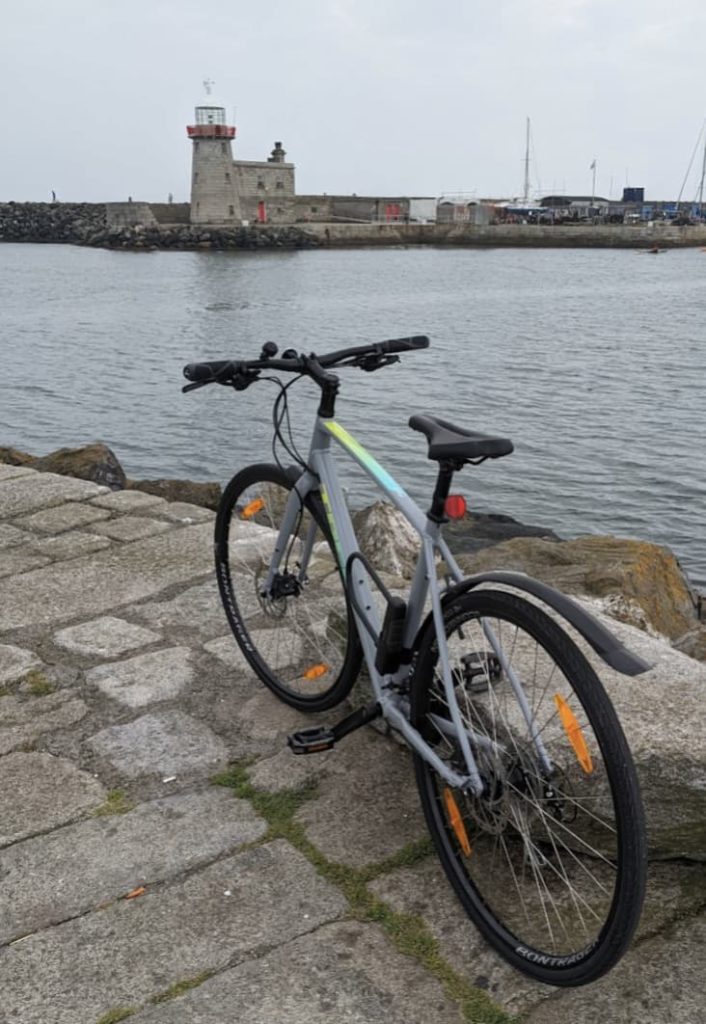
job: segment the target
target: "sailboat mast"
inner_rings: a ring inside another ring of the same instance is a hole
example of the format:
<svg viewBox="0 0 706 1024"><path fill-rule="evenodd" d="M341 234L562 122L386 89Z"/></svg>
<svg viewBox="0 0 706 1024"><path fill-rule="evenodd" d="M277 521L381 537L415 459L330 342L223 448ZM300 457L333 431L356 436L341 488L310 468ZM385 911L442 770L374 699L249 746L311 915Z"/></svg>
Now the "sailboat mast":
<svg viewBox="0 0 706 1024"><path fill-rule="evenodd" d="M699 190L699 216L703 219L703 203L704 181L706 174L706 135L704 141L704 146L702 166L702 171Z"/></svg>
<svg viewBox="0 0 706 1024"><path fill-rule="evenodd" d="M526 117L526 142L524 168L524 185L523 200L526 205L529 198L530 181L529 180L529 157L530 135L530 118Z"/></svg>

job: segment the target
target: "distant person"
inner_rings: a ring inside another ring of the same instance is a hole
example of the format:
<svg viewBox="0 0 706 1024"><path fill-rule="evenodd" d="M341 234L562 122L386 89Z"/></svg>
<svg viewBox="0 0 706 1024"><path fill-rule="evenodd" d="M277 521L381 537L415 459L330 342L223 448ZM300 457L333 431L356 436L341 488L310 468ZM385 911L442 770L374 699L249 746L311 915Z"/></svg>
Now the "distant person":
<svg viewBox="0 0 706 1024"><path fill-rule="evenodd" d="M173 198L174 200L173 193L169 192L168 195L168 203L171 204L173 203Z"/></svg>
<svg viewBox="0 0 706 1024"><path fill-rule="evenodd" d="M51 192L52 199L52 203L55 203L56 201L56 193L53 189Z"/></svg>
<svg viewBox="0 0 706 1024"><path fill-rule="evenodd" d="M129 195L128 198L128 203L132 203L133 200L131 195Z"/></svg>

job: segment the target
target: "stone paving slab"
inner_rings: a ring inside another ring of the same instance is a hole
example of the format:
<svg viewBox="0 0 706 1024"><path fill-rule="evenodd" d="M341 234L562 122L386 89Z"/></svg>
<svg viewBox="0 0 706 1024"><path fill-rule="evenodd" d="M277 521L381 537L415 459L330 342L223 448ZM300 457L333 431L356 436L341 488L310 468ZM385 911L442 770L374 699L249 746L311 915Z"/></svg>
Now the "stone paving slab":
<svg viewBox="0 0 706 1024"><path fill-rule="evenodd" d="M87 682L98 687L105 695L132 709L174 698L192 682L194 675L190 662L191 650L187 647L180 646L139 655L130 659L96 667L85 674Z"/></svg>
<svg viewBox="0 0 706 1024"><path fill-rule="evenodd" d="M42 510L17 521L18 525L25 529L53 534L57 534L93 523L110 517L110 511L94 507L88 504L76 502L69 503Z"/></svg>
<svg viewBox="0 0 706 1024"><path fill-rule="evenodd" d="M319 798L306 803L297 814L296 820L304 825L308 839L325 852L330 860L353 867L360 867L390 857L410 842L426 838L427 832L420 806L410 757L406 752L373 732L362 730L349 736L340 746L338 756L345 761L345 767L321 781Z"/></svg>
<svg viewBox="0 0 706 1024"><path fill-rule="evenodd" d="M253 677L253 695L243 702L238 708L238 724L243 735L252 741L261 753L272 753L284 748L288 734L297 729L305 728L321 721L320 716L307 715L278 700L257 678Z"/></svg>
<svg viewBox="0 0 706 1024"><path fill-rule="evenodd" d="M224 742L205 725L181 711L174 710L147 714L127 724L108 727L90 738L89 745L99 757L104 757L124 778L135 779L145 775L178 776L187 773L212 773L227 761L228 751Z"/></svg>
<svg viewBox="0 0 706 1024"><path fill-rule="evenodd" d="M41 665L41 661L35 653L27 649L8 644L0 644L0 685L14 682L22 678L31 669Z"/></svg>
<svg viewBox="0 0 706 1024"><path fill-rule="evenodd" d="M280 628L273 630L252 630L250 636L253 644L270 667L276 670L285 668L301 660L302 648L301 636L292 629L288 630ZM217 657L233 670L254 675L253 671L244 656L233 635L229 634L210 641L204 645L205 650Z"/></svg>
<svg viewBox="0 0 706 1024"><path fill-rule="evenodd" d="M143 516L123 516L118 518L95 524L93 528L95 532L115 540L126 542L133 542L165 531L170 529L171 523Z"/></svg>
<svg viewBox="0 0 706 1024"><path fill-rule="evenodd" d="M191 875L186 880L130 901L122 900L106 909L32 935L7 948L0 960L0 989L5 1017L14 1024L95 1024L99 1017L117 1006L139 1006L177 982L210 970L220 970L269 946L286 942L339 917L345 910L346 900L290 845L280 840L224 859Z"/></svg>
<svg viewBox="0 0 706 1024"><path fill-rule="evenodd" d="M148 508L162 508L168 504L163 498L136 490L122 490L107 494L93 501L93 505L116 512L127 513Z"/></svg>
<svg viewBox="0 0 706 1024"><path fill-rule="evenodd" d="M55 730L68 728L84 718L88 710L86 704L66 689L44 696L21 699L13 695L8 695L0 698L0 755L22 749L33 744L44 734Z"/></svg>
<svg viewBox="0 0 706 1024"><path fill-rule="evenodd" d="M147 886L203 865L246 844L262 838L267 827L246 801L235 799L230 792L214 786L203 792L169 797L142 804L129 813L93 818L17 844L3 852L0 876L0 945L78 915L142 886Z"/></svg>
<svg viewBox="0 0 706 1024"><path fill-rule="evenodd" d="M71 531L56 535L33 538L30 543L31 550L50 558L53 562L87 555L109 547L111 543L110 538L81 531Z"/></svg>
<svg viewBox="0 0 706 1024"><path fill-rule="evenodd" d="M9 518L27 514L41 509L71 501L80 501L107 493L108 489L90 482L48 473L34 474L14 476L10 479L0 480L0 518Z"/></svg>
<svg viewBox="0 0 706 1024"><path fill-rule="evenodd" d="M176 583L191 580L212 570L212 533L209 523L181 528L123 547L112 548L70 562L32 571L6 581L0 589L0 631L32 625L61 622L81 617L92 617L117 607L149 597Z"/></svg>
<svg viewBox="0 0 706 1024"><path fill-rule="evenodd" d="M27 532L7 523L0 523L0 550L12 547L26 543L30 538ZM0 464L1 469L3 464Z"/></svg>
<svg viewBox="0 0 706 1024"><path fill-rule="evenodd" d="M263 758L248 768L248 776L251 783L259 790L272 793L304 787L309 784L318 783L329 774L344 771L348 763L344 755L343 742L332 750L308 756L294 755L288 747L282 747L272 756ZM316 720L313 716L309 724L315 724Z"/></svg>
<svg viewBox="0 0 706 1024"><path fill-rule="evenodd" d="M209 509L186 502L169 502L164 506L157 508L152 507L148 511L157 516L175 522L183 524L214 521L216 513Z"/></svg>
<svg viewBox="0 0 706 1024"><path fill-rule="evenodd" d="M350 921L328 925L313 934L301 937L253 961L249 961L208 980L185 996L139 1013L132 1020L136 1024L294 1024L460 1024L461 1018L457 1007L446 998L440 984L413 961L395 952L377 927Z"/></svg>
<svg viewBox="0 0 706 1024"><path fill-rule="evenodd" d="M150 630L111 616L104 616L57 632L53 639L56 645L74 653L89 657L115 657L159 641L160 635Z"/></svg>
<svg viewBox="0 0 706 1024"><path fill-rule="evenodd" d="M15 547L0 551L0 577L6 577L30 571L47 565L52 560L48 555L40 553L27 545L20 547Z"/></svg>
<svg viewBox="0 0 706 1024"><path fill-rule="evenodd" d="M193 629L205 637L214 637L222 635L227 622L215 579L201 585L187 589L172 599L151 601L130 607L124 611L157 627L172 626Z"/></svg>
<svg viewBox="0 0 706 1024"><path fill-rule="evenodd" d="M0 759L0 847L73 821L98 806L105 797L105 789L96 778L78 769L71 761L44 753L10 753Z"/></svg>

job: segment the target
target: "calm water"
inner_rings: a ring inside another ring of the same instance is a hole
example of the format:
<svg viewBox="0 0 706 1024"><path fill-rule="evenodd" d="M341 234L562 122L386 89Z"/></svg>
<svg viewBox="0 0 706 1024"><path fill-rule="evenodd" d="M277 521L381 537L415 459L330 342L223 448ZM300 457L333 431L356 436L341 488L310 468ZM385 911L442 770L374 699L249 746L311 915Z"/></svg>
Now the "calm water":
<svg viewBox="0 0 706 1024"><path fill-rule="evenodd" d="M697 583L706 585L706 330L706 253L695 250L653 256L624 251L478 251L421 249L239 254L117 253L68 247L0 244L0 442L39 453L100 438L112 445L130 477L168 476L225 480L244 462L270 459L272 385L258 386L241 395L217 386L181 396L182 364L199 358L256 357L265 339L287 347L318 351L413 333L429 333L433 347L377 374L347 371L337 417L367 445L419 501L427 501L433 477L423 438L405 425L411 412L426 411L484 431L510 436L517 446L514 456L467 471L459 478L476 509L503 512L567 535L602 531L670 544ZM311 386L306 381L291 393L297 436L308 438L314 409ZM366 499L365 480L354 480Z"/></svg>

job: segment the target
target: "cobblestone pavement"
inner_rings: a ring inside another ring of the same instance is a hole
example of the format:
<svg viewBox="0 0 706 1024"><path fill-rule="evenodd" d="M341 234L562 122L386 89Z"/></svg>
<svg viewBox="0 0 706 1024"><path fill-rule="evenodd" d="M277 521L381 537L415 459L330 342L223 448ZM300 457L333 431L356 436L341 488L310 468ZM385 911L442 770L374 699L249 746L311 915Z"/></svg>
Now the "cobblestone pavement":
<svg viewBox="0 0 706 1024"><path fill-rule="evenodd" d="M108 1024L115 1021L265 1024L497 1022L519 1015L533 1021L608 1021L613 1000L621 1000L621 1024L646 1019L624 1011L625 1000L640 981L641 963L650 961L652 1021L690 1021L689 1000L701 985L689 963L664 965L650 935L589 998L545 989L511 971L484 945L457 905L428 846L407 751L371 729L357 732L327 755L296 759L286 750L285 735L308 719L277 701L247 670L228 631L212 575L212 512L131 491L113 493L87 482L0 464L0 1024ZM675 925L683 942L693 944L689 922ZM682 999L683 1015L665 1017Z"/></svg>

